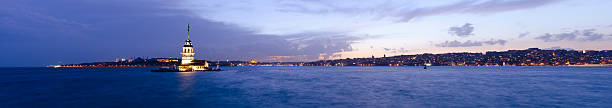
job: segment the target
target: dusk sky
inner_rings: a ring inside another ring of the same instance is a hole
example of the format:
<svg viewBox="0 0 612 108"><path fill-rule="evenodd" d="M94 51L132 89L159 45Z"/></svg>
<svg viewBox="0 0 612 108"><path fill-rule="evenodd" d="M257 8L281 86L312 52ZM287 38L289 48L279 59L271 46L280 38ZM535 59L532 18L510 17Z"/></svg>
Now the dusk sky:
<svg viewBox="0 0 612 108"><path fill-rule="evenodd" d="M0 66L41 66L72 63L112 61L116 58L149 57L179 57L180 48L187 37L187 24L191 24L191 35L196 53L195 58L213 61L220 60L297 61L311 61L325 59L333 59L392 55L432 53L500 51L531 48L556 49L597 50L612 49L612 0L606 0L165 0L164 0L1 0L0 5L0 46L2 50Z"/></svg>

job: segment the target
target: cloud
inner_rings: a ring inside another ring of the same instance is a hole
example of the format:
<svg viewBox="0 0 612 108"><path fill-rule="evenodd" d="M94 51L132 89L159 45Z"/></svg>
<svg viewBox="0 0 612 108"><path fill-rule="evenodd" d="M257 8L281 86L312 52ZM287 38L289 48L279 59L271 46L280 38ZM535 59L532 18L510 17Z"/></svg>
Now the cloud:
<svg viewBox="0 0 612 108"><path fill-rule="evenodd" d="M302 61L310 61L323 58L340 57L339 52L344 52L353 51L351 46L353 43L357 43L357 41L363 39L357 36L352 36L344 34L332 33L305 33L301 34L297 34L285 36L281 36L293 44L287 45L292 49L295 54L290 55L306 55L306 60L299 60Z"/></svg>
<svg viewBox="0 0 612 108"><path fill-rule="evenodd" d="M408 53L413 51L415 50L410 50L403 48L398 48L400 49L396 48L385 48L383 49L387 52L396 53Z"/></svg>
<svg viewBox="0 0 612 108"><path fill-rule="evenodd" d="M605 34L601 33L595 33L596 29L587 29L583 30L575 30L571 32L559 33L558 34L546 33L545 34L534 38L535 39L542 40L545 42L549 42L568 41L594 41L601 40L603 39Z"/></svg>
<svg viewBox="0 0 612 108"><path fill-rule="evenodd" d="M409 21L414 18L419 17L435 15L449 13L490 13L510 11L517 10L525 9L534 8L562 1L563 0L536 0L538 1L530 0L490 0L482 2L483 1L470 0L466 0L468 1L463 1L452 4L441 6L434 7L422 8L403 10L397 16L401 17L401 21Z"/></svg>
<svg viewBox="0 0 612 108"><path fill-rule="evenodd" d="M492 45L497 45L495 44L504 45L508 41L500 39L494 40L496 39L490 39L492 40L484 41L476 41L468 40L464 42L456 41L458 40L450 41L446 41L442 43L436 44L435 45L435 46L440 47L470 47L475 46Z"/></svg>
<svg viewBox="0 0 612 108"><path fill-rule="evenodd" d="M536 37L535 39L543 40L545 42L553 42L565 40L575 40L576 36L575 32L571 32L573 33L569 33L553 34L547 33L541 36Z"/></svg>
<svg viewBox="0 0 612 108"><path fill-rule="evenodd" d="M594 41L599 40L604 38L602 37L606 34L601 33L597 33L593 32L596 30L594 29L585 29L587 30L583 30L582 34L583 38L582 36L581 40L588 41Z"/></svg>
<svg viewBox="0 0 612 108"><path fill-rule="evenodd" d="M231 24L203 19L189 10L166 7L173 7L173 2L167 1L162 2L154 1L122 1L118 0L100 1L38 1L34 4L27 2L22 5L6 5L0 9L15 9L28 11L8 11L0 10L0 18L8 18L20 25L6 25L13 24L8 21L0 23L0 36L7 36L0 40L0 48L7 50L15 51L21 53L8 53L0 57L4 62L0 62L0 66L41 66L55 64L59 61L66 63L74 63L104 61L109 61L115 58L146 57L175 57L179 56L180 49L186 37L186 24L191 23L191 39L195 45L196 59L213 60L249 60L253 58L260 60L305 61L312 61L324 57L338 57L340 52L353 50L351 45L362 39L358 36L339 33L320 33L306 32L298 34L279 35L261 34L256 31ZM45 29L27 29L33 27L45 27ZM46 9L42 11L27 7ZM70 7L57 7L70 4ZM37 18L27 18L33 15ZM89 25L86 28L80 25ZM45 52L44 56L39 54Z"/></svg>
<svg viewBox="0 0 612 108"><path fill-rule="evenodd" d="M204 48L210 49L216 53L209 54L207 57L211 59L228 57L236 60L248 60L252 58L263 59L267 59L271 56L291 56L278 59L284 61L312 61L324 58L326 58L341 56L336 53L352 51L353 49L350 45L361 39L356 36L346 35L347 34L325 33L306 33L286 35L271 35L257 34L251 31L243 34L234 34L235 36L227 37L233 33L231 32L227 32L218 36L207 36L207 38L212 38L223 39L217 42L205 42ZM241 32L245 30L237 30ZM250 58L243 58L245 57L252 57ZM224 39L220 37L226 37ZM217 45L222 45L221 47Z"/></svg>
<svg viewBox="0 0 612 108"><path fill-rule="evenodd" d="M521 33L517 36L520 38L526 37L526 36L530 34L530 32L523 32L525 33Z"/></svg>
<svg viewBox="0 0 612 108"><path fill-rule="evenodd" d="M24 1L0 1L0 4L4 4L0 8L0 25L7 28L0 28L1 29L19 31L30 31L35 30L38 32L44 32L62 31L62 34L79 34L77 29L87 29L91 25L82 23L78 21L68 18L61 17L52 15L48 13L39 12L39 8L31 7L23 3ZM38 35L36 36L48 37L55 34L48 34L46 35ZM64 35L56 35L59 36L66 36ZM50 29L48 28L53 28L53 31Z"/></svg>
<svg viewBox="0 0 612 108"><path fill-rule="evenodd" d="M462 26L456 27L450 27L448 32L450 33L448 34L455 35L461 37L467 37L471 35L473 35L474 27L472 25L474 24L467 23Z"/></svg>
<svg viewBox="0 0 612 108"><path fill-rule="evenodd" d="M542 49L546 50L573 50L575 49L569 48L563 48L559 46L553 46L555 47L545 48Z"/></svg>
<svg viewBox="0 0 612 108"><path fill-rule="evenodd" d="M352 3L356 5L347 5L344 3L337 3L332 1L318 0L311 0L307 1L303 1L292 3L286 3L285 7L278 9L284 12L293 12L313 14L343 13L348 14L360 14L375 15L381 17L391 17L398 18L398 21L402 22L406 22L418 17L432 16L435 15L455 13L492 13L526 9L535 8L559 2L565 0L466 0L444 5L425 7L419 7L416 5L409 5L412 3L398 2L394 2L368 3L368 5Z"/></svg>
<svg viewBox="0 0 612 108"><path fill-rule="evenodd" d="M198 33L192 33L192 41L199 41L199 43L193 43L198 46L196 50L202 59L209 59L213 60L217 59L244 60L256 59L262 61L268 60L277 61L312 61L324 58L331 58L341 56L341 55L337 53L343 52L354 51L351 45L362 39L357 36L338 33L304 33L284 35L279 35L259 34L254 31L245 30L238 27L214 22L209 24L192 24L192 26L204 26L207 28L201 28L193 27L192 31L196 31ZM208 20L200 20L205 22Z"/></svg>

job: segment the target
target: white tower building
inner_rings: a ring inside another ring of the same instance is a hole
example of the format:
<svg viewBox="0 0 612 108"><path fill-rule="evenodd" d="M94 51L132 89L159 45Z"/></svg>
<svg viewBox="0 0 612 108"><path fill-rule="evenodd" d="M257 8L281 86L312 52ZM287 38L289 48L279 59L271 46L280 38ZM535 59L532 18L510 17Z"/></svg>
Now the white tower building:
<svg viewBox="0 0 612 108"><path fill-rule="evenodd" d="M195 52L194 54L194 49L190 39L189 38L190 38L189 33L190 29L190 25L188 25L188 30L187 28L188 34L188 39L186 40L184 45L182 49L181 55L182 55L181 61L181 65L188 65L192 63L193 63Z"/></svg>

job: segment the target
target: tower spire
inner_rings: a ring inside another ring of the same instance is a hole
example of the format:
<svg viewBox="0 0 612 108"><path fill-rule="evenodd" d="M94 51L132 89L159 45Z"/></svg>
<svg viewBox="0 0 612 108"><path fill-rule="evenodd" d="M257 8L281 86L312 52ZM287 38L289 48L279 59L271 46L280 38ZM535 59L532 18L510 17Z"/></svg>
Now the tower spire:
<svg viewBox="0 0 612 108"><path fill-rule="evenodd" d="M187 28L188 34L188 40L190 40L190 24L188 24L188 30Z"/></svg>

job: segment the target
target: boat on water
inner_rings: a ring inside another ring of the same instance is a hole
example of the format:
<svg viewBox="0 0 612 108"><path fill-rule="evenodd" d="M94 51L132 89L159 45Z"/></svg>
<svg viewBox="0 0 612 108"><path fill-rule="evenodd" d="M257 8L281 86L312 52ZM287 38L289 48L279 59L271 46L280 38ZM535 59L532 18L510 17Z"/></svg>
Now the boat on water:
<svg viewBox="0 0 612 108"><path fill-rule="evenodd" d="M424 63L424 69L427 69L427 66L432 66L431 62L427 63Z"/></svg>

